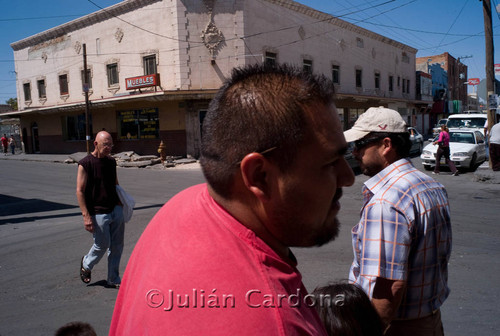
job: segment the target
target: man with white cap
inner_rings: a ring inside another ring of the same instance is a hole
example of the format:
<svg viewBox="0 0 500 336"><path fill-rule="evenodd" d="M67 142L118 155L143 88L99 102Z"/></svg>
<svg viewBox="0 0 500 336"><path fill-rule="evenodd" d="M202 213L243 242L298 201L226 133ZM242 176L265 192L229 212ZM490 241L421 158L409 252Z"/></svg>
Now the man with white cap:
<svg viewBox="0 0 500 336"><path fill-rule="evenodd" d="M452 236L447 192L443 186L432 178L416 169L407 158L411 145L405 123L398 112L384 107L370 108L360 116L352 128L344 133L346 141L355 143L354 156L359 161L362 172L371 178L364 183L363 192L364 201L359 222L352 230L354 258L349 274L349 280L362 287L370 297L379 314L388 327L385 335L443 335L443 330L440 312L440 307L450 293L447 283L447 266L451 251Z"/></svg>

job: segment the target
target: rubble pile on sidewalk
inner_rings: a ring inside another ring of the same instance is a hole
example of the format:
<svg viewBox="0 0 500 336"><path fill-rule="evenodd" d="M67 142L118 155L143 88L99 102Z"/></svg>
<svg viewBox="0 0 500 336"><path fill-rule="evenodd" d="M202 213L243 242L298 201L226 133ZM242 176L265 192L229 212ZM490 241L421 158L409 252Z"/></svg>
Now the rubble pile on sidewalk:
<svg viewBox="0 0 500 336"><path fill-rule="evenodd" d="M122 167L149 168L155 168L159 169L173 167L185 164L195 163L198 161L195 159L190 157L186 158L182 158L181 156L167 156L165 162L162 164L160 157L153 155L144 155L146 156L139 155L132 151L127 151L111 155L117 160L117 166ZM88 154L84 152L72 153L64 163L76 163Z"/></svg>

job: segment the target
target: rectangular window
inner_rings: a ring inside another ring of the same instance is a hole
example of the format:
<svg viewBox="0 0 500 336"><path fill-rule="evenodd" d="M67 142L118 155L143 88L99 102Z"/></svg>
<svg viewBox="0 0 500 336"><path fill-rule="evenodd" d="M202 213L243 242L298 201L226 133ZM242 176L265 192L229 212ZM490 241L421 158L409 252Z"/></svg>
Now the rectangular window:
<svg viewBox="0 0 500 336"><path fill-rule="evenodd" d="M143 59L144 75L156 74L157 72L156 59L156 55L148 55L150 56L145 56Z"/></svg>
<svg viewBox="0 0 500 336"><path fill-rule="evenodd" d="M46 98L46 94L45 81L44 79L37 81L38 94L39 98Z"/></svg>
<svg viewBox="0 0 500 336"><path fill-rule="evenodd" d="M402 83L402 92L405 93L406 93L406 79L403 78Z"/></svg>
<svg viewBox="0 0 500 336"><path fill-rule="evenodd" d="M356 87L362 87L362 70L358 69L356 69L355 74Z"/></svg>
<svg viewBox="0 0 500 336"><path fill-rule="evenodd" d="M24 83L23 85L24 97L25 101L31 101L31 90L30 83Z"/></svg>
<svg viewBox="0 0 500 336"><path fill-rule="evenodd" d="M68 83L68 75L66 74L62 75L59 76L60 95L67 95L69 94Z"/></svg>
<svg viewBox="0 0 500 336"><path fill-rule="evenodd" d="M275 66L277 61L277 54L275 53L270 52L266 52L264 61L266 65L271 66Z"/></svg>
<svg viewBox="0 0 500 336"><path fill-rule="evenodd" d="M86 82L87 79L88 83L88 89L92 89L92 86L91 73L90 69L87 69L87 78L85 78L84 70L81 71L81 73L82 87L84 91L84 89Z"/></svg>
<svg viewBox="0 0 500 336"><path fill-rule="evenodd" d="M158 108L146 108L142 109L121 111L118 112L118 121L119 139L127 140L128 139L159 139L159 125Z"/></svg>
<svg viewBox="0 0 500 336"><path fill-rule="evenodd" d="M397 87L399 88L401 85L401 79L399 75L397 78Z"/></svg>
<svg viewBox="0 0 500 336"><path fill-rule="evenodd" d="M389 91L393 91L393 84L394 78L393 76L389 76L389 84L388 82L389 86Z"/></svg>
<svg viewBox="0 0 500 336"><path fill-rule="evenodd" d="M308 60L304 59L303 62L303 71L308 73L312 73L312 60Z"/></svg>
<svg viewBox="0 0 500 336"><path fill-rule="evenodd" d="M410 81L408 78L407 83L407 92L409 95L410 91Z"/></svg>
<svg viewBox="0 0 500 336"><path fill-rule="evenodd" d="M340 84L340 67L337 65L332 65L332 80L334 84Z"/></svg>
<svg viewBox="0 0 500 336"><path fill-rule="evenodd" d="M375 73L375 78L374 76L375 82L375 89L380 89L380 73Z"/></svg>
<svg viewBox="0 0 500 336"><path fill-rule="evenodd" d="M356 38L357 47L364 48L364 43L363 39L362 39L358 37L359 38Z"/></svg>
<svg viewBox="0 0 500 336"><path fill-rule="evenodd" d="M64 140L68 141L85 140L86 136L85 114L80 114L78 115L68 116L62 117L62 130ZM89 131L91 137L92 133L92 122L91 115L89 115Z"/></svg>
<svg viewBox="0 0 500 336"><path fill-rule="evenodd" d="M402 62L407 63L409 63L409 57L407 53L405 52L403 52L402 55Z"/></svg>
<svg viewBox="0 0 500 336"><path fill-rule="evenodd" d="M112 63L114 64L109 64L105 67L107 67L107 72L108 86L112 86L118 84L119 84L118 70L118 66L117 63Z"/></svg>

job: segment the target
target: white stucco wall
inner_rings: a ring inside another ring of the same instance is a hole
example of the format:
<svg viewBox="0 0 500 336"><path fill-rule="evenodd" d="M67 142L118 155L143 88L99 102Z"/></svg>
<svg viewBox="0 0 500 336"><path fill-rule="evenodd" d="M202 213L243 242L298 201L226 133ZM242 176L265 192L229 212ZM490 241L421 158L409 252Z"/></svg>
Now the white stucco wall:
<svg viewBox="0 0 500 336"><path fill-rule="evenodd" d="M14 43L17 76L18 100L20 109L55 106L82 102L84 98L81 86L81 72L83 68L82 44L86 43L88 66L91 71L92 87L90 99L94 101L128 93L125 87L125 78L144 75L142 60L145 55L156 54L162 89L166 91L185 90L218 89L233 67L249 63L261 62L266 51L276 52L278 63L286 62L301 65L304 58L313 60L313 72L323 73L330 78L332 64L340 65L340 84L337 89L339 93L405 99L415 99L415 49L409 47L340 20L330 20L331 16L287 0L252 0L214 1L214 7L210 9L204 0L128 0L104 10L112 13L117 7L119 18L111 16L103 20L102 15L92 14L53 29L55 37L48 40L38 39L34 36L26 39L30 44ZM202 33L211 21L223 35L220 46L214 56L203 43ZM119 86L108 87L106 64L118 63ZM69 95L62 98L59 91L59 74L68 73ZM40 78L45 80L47 98L38 100L37 82ZM410 94L405 94L397 84L397 77L410 80ZM23 82L31 85L31 102L28 106L24 100ZM355 87L355 69L362 69L363 85L361 89ZM376 71L380 73L380 90L375 90L374 75ZM388 90L388 75L394 75L394 92ZM396 108L406 106L406 102L388 102ZM409 63L402 62L403 51L409 56ZM363 49L357 46L357 38L363 39Z"/></svg>

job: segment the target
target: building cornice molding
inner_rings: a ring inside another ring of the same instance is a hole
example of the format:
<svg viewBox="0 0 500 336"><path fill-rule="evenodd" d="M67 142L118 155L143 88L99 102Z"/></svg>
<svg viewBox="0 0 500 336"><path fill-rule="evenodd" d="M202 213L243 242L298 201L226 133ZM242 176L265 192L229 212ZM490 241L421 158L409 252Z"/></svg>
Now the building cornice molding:
<svg viewBox="0 0 500 336"><path fill-rule="evenodd" d="M66 23L47 30L10 44L13 50L16 51L42 43L68 34L72 32L89 26L135 10L162 0L126 0L116 4Z"/></svg>
<svg viewBox="0 0 500 336"><path fill-rule="evenodd" d="M416 54L418 50L412 47L384 36L350 23L331 15L314 9L291 0L263 0L297 12L311 17L317 20L329 23L353 32L396 47L406 51L411 52Z"/></svg>

